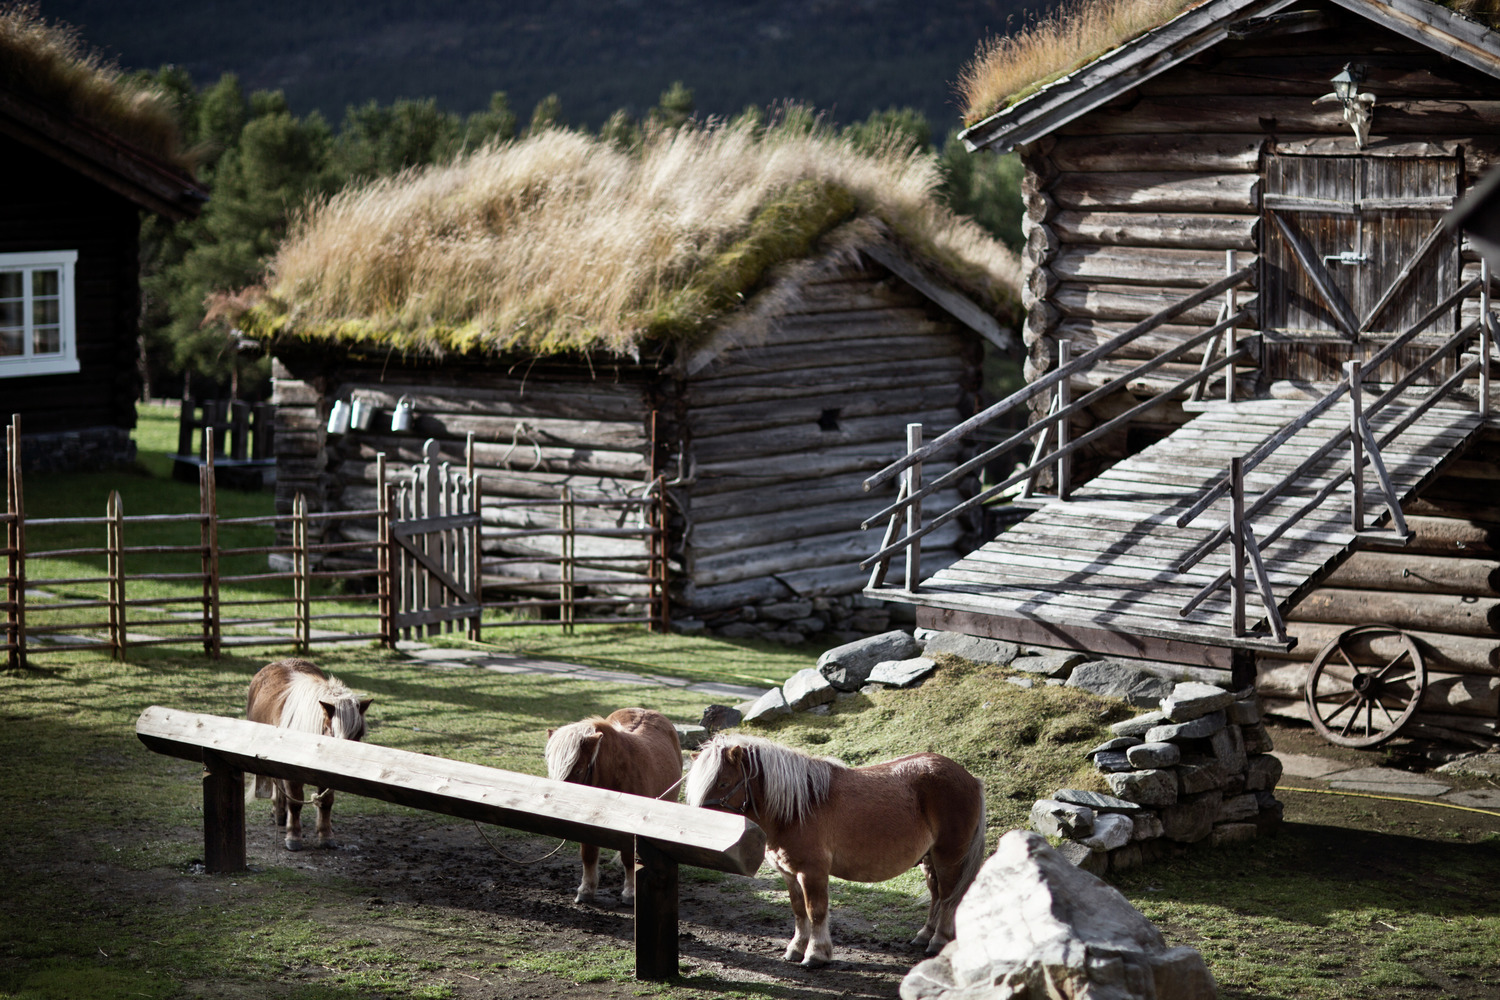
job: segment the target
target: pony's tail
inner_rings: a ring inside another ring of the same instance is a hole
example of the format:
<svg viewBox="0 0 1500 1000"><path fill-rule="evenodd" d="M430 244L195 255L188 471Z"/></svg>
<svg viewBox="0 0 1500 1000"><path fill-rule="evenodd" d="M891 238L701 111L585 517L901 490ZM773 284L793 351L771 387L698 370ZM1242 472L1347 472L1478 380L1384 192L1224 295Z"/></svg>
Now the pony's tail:
<svg viewBox="0 0 1500 1000"><path fill-rule="evenodd" d="M981 787L979 801L980 807L976 828L953 891L950 897L950 905L956 908L977 875L986 858L985 846L987 827L987 813L984 793Z"/></svg>

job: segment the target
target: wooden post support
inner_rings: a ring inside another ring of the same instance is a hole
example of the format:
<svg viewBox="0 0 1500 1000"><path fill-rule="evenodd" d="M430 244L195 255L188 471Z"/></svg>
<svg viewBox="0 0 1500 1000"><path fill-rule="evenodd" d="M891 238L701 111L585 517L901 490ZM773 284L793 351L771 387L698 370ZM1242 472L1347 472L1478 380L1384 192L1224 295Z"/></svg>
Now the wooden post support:
<svg viewBox="0 0 1500 1000"><path fill-rule="evenodd" d="M384 452L378 452L376 458L377 502L377 539L376 550L377 572L377 604L382 645L389 649L395 647L394 620L394 611L392 603L391 536L391 496L386 480L386 457Z"/></svg>
<svg viewBox="0 0 1500 1000"><path fill-rule="evenodd" d="M1061 501L1067 501L1070 491L1071 454L1062 454L1057 460L1055 468L1057 497ZM1057 383L1057 402L1059 413L1067 409L1071 401L1071 378L1064 378ZM1069 422L1067 417L1060 415L1057 420L1056 429L1057 450L1062 453L1069 441ZM1058 344L1058 367L1066 367L1071 362L1071 340L1060 340Z"/></svg>
<svg viewBox="0 0 1500 1000"><path fill-rule="evenodd" d="M906 549L905 572L905 589L909 592L917 592L921 581L921 543L919 537L915 537L922 527L922 503L919 494L922 484L922 463L916 460L904 472L907 496L913 498L906 508L906 535L910 540ZM908 454L918 451L923 443L923 424L910 422L907 426L907 446Z"/></svg>
<svg viewBox="0 0 1500 1000"><path fill-rule="evenodd" d="M570 488L565 485L561 489L561 504L559 514L560 540L559 616L562 631L570 635L574 629L575 608L574 603L575 594L573 582L575 573L574 554L574 525L575 511Z"/></svg>
<svg viewBox="0 0 1500 1000"><path fill-rule="evenodd" d="M665 475L660 475L656 478L654 547L657 558L657 575L653 575L653 588L656 592L652 613L654 630L664 634L670 632L671 624L669 547L670 510Z"/></svg>
<svg viewBox="0 0 1500 1000"><path fill-rule="evenodd" d="M1244 530L1244 457L1236 456L1231 459L1230 470L1231 495L1230 516L1230 530L1232 541L1231 587L1232 591L1232 633L1236 636L1244 636L1246 629L1245 603L1246 599L1245 576L1246 560Z"/></svg>
<svg viewBox="0 0 1500 1000"><path fill-rule="evenodd" d="M1360 425L1362 418L1362 362L1356 359L1345 362L1343 366L1349 385L1350 417L1351 517L1351 530L1357 533L1364 530L1364 443Z"/></svg>
<svg viewBox="0 0 1500 1000"><path fill-rule="evenodd" d="M469 623L468 639L477 642L482 641L483 596L482 591L482 500L481 479L476 470L474 432L468 432L466 446L466 475L469 509L474 515L474 522L467 532L467 541L469 564L466 569L471 581L472 593L476 610Z"/></svg>
<svg viewBox="0 0 1500 1000"><path fill-rule="evenodd" d="M635 925L636 979L652 981L665 981L679 976L679 941L678 937L679 883L678 863L649 840L637 837L635 842L636 872Z"/></svg>
<svg viewBox="0 0 1500 1000"><path fill-rule="evenodd" d="M1490 287L1492 278L1487 258L1481 260L1481 282L1480 293L1481 307L1479 349L1480 362L1479 371L1479 399L1478 404L1480 417L1486 419L1490 416L1490 369L1493 334Z"/></svg>
<svg viewBox="0 0 1500 1000"><path fill-rule="evenodd" d="M1225 371L1225 402L1233 402L1235 397L1236 366L1230 363ZM1237 303L1236 288L1232 286L1225 290L1225 310L1224 315L1226 319L1233 317L1237 314ZM1232 323L1224 333L1226 356L1232 357L1238 348L1236 328ZM1226 250L1225 263L1227 275L1235 274L1236 250Z"/></svg>
<svg viewBox="0 0 1500 1000"><path fill-rule="evenodd" d="M245 790L244 773L219 754L206 748L202 752L203 765L204 862L207 872L227 872L240 871L246 869L245 822Z"/></svg>

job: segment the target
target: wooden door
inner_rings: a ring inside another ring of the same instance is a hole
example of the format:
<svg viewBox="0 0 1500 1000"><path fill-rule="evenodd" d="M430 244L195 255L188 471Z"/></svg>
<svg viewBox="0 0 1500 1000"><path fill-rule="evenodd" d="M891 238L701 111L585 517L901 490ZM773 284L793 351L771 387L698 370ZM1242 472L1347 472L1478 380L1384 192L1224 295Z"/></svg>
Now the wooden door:
<svg viewBox="0 0 1500 1000"><path fill-rule="evenodd" d="M1269 156L1262 206L1261 325L1267 339L1265 374L1272 379L1336 380L1344 361L1372 353L1381 343L1412 325L1456 287L1460 279L1459 243L1442 232L1441 218L1457 194L1459 163L1451 157L1287 156ZM1457 309L1430 327L1430 339L1456 331ZM1414 346L1402 351L1396 368L1426 356L1426 347ZM1389 369L1379 374L1380 382L1394 379Z"/></svg>

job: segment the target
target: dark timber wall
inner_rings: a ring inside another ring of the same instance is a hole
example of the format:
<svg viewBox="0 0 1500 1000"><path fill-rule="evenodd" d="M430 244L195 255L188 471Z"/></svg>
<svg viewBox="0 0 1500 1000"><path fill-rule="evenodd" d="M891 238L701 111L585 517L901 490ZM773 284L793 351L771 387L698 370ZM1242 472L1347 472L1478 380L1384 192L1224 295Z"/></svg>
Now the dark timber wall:
<svg viewBox="0 0 1500 1000"><path fill-rule="evenodd" d="M77 351L81 367L79 373L0 378L0 419L20 412L25 437L109 426L126 431L135 425L134 404L138 394L137 343L139 307L138 210L130 201L5 137L0 137L0 154L6 181L0 194L0 252L74 249L79 253L75 274Z"/></svg>

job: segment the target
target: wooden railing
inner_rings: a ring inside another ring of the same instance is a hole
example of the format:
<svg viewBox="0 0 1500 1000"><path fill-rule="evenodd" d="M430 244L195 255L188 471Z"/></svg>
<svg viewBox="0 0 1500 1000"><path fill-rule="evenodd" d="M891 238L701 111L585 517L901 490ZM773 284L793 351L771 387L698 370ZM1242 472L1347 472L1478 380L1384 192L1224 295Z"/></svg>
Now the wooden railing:
<svg viewBox="0 0 1500 1000"><path fill-rule="evenodd" d="M481 600L480 487L472 465L472 439L466 470L451 470L432 461L437 445L428 442L429 463L388 476L383 454L377 458L376 508L312 512L300 493L288 514L223 518L218 509L212 427L207 432L206 460L199 468L199 510L187 513L128 515L118 490L110 492L103 516L35 518L26 514L20 460L20 417L14 417L7 432L4 525L4 652L10 667L24 666L29 655L89 649L122 658L135 646L198 644L215 659L225 646L292 645L301 651L316 643L371 639L391 646L399 639L464 629L471 639L482 639L482 611L558 608L558 624L569 632L575 624L645 622L658 631L667 629L666 493L659 480L641 497L586 501L566 493L557 501L490 501L482 510L495 515L511 507L549 504L562 512L558 528L497 533L497 537L556 535L562 539L558 557L525 556L526 562L549 559L558 565L557 597ZM578 537L643 538L642 553L631 558L647 568L629 579L642 597L585 593L584 587L621 584L621 575L597 576L596 564L614 557L574 553ZM638 512L641 526L580 528L573 523L573 511L579 506L608 506ZM101 561L102 571L37 579L27 568L40 560ZM105 544L39 548L35 538L53 530L74 531L101 528ZM245 529L263 529L281 543L225 546L220 537ZM282 568L225 574L226 561L260 556ZM595 608L646 603L642 616L603 617ZM363 537L317 542L332 522ZM290 590L289 596L235 596L256 585ZM170 596L138 596L142 585L190 590ZM164 559L191 560L193 570L141 566ZM185 528L189 537L155 538L162 528ZM490 626L536 624L533 619L486 623ZM72 593L53 598L46 588ZM318 593L342 585L343 593Z"/></svg>
<svg viewBox="0 0 1500 1000"><path fill-rule="evenodd" d="M1344 377L1294 421L1265 438L1245 455L1234 458L1220 481L1206 490L1175 522L1185 528L1226 495L1230 498L1229 520L1176 565L1184 573L1228 541L1232 546L1231 567L1199 590L1179 612L1185 617L1224 586L1231 586L1231 631L1237 636L1246 634L1247 567L1251 570L1268 626L1278 640L1286 640L1286 631L1262 556L1263 551L1349 483L1351 488L1351 531L1365 532L1365 465L1375 476L1395 533L1404 541L1410 535L1381 452L1425 412L1477 373L1479 413L1487 418L1490 407L1490 357L1496 321L1491 311L1489 269L1485 264L1479 278L1465 283L1365 361L1349 361L1343 366ZM1441 343L1367 405L1364 400L1364 384L1371 373L1396 359L1400 351L1477 289L1480 296L1480 317ZM1247 504L1244 477L1347 395L1349 423L1320 443L1302 461ZM1476 358L1456 366L1456 371L1404 411L1398 420L1376 433L1371 421L1390 404L1407 401L1406 392L1450 355L1458 356L1477 336L1479 344ZM1258 538L1250 522L1299 485L1316 476L1319 483L1310 497ZM1348 466L1330 475L1329 457L1347 445Z"/></svg>
<svg viewBox="0 0 1500 1000"><path fill-rule="evenodd" d="M1033 488L1039 474L1054 469L1058 497L1066 501L1070 492L1070 458L1079 450L1116 431L1136 417L1190 391L1201 393L1201 388L1223 372L1225 398L1233 400L1235 367L1259 358L1259 338L1238 338L1237 329L1252 319L1250 311L1238 308L1234 293L1255 274L1255 267L1235 268L1233 251L1226 257L1227 276L1074 358L1069 341L1060 341L1058 365L1047 374L923 445L920 424L908 425L907 454L864 481L865 491L899 478L897 500L862 522L865 529L887 518L887 529L877 552L860 562L861 569L871 569L869 589L881 587L895 555L905 552L905 590L916 591L920 582L921 538L969 510L989 502L1024 481ZM1071 396L1071 380L1127 345L1194 308L1219 296L1225 296L1216 323L1074 400ZM1073 439L1069 436L1068 423L1095 403L1202 347L1204 351L1197 373L1176 380L1158 393ZM980 428L1005 418L1043 394L1052 396L1048 414L926 484L922 480L923 461L962 442ZM922 501L1034 437L1038 437L1031 461L1001 480L924 523ZM1222 343L1223 356L1214 357Z"/></svg>

